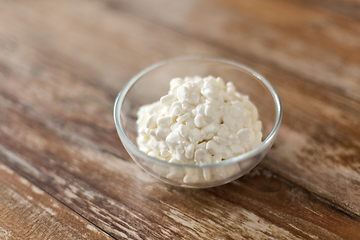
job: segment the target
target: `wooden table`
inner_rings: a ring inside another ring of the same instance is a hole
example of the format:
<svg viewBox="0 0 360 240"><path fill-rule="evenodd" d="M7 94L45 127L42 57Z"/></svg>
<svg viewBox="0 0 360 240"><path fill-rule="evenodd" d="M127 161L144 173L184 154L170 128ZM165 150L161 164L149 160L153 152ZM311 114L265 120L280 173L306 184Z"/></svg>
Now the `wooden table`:
<svg viewBox="0 0 360 240"><path fill-rule="evenodd" d="M287 0L242 0L122 1L114 0L10 1L2 0L0 6L0 239L248 239L360 239L360 4L358 0ZM283 122L277 139L271 151L260 164L247 175L227 185L208 189L196 190L169 186L145 174L131 159L122 146L115 129L112 113L114 100L125 83L140 70L156 62L175 57L196 55L227 58L246 64L266 77L278 91L283 104Z"/></svg>

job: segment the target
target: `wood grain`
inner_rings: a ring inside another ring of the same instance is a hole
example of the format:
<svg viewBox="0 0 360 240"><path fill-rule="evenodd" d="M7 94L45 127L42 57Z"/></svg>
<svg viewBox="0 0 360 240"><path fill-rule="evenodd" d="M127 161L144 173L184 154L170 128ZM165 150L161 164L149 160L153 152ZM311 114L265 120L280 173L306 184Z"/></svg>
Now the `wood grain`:
<svg viewBox="0 0 360 240"><path fill-rule="evenodd" d="M112 239L106 234L74 212L69 209L47 194L42 190L0 162L0 239L7 239Z"/></svg>
<svg viewBox="0 0 360 240"><path fill-rule="evenodd" d="M51 195L45 195L48 200L38 200L42 205L54 197L64 204L61 211L68 212L72 210L116 239L204 239L210 236L217 239L359 239L360 217L360 167L358 159L360 151L360 104L357 92L360 87L358 79L359 66L357 24L356 19L325 11L309 3L303 5L296 1L272 1L272 11L264 11L271 5L259 0L252 3L243 1L223 3L188 0L181 3L148 2L96 1L3 1L0 14L0 159L6 169L10 167ZM267 77L279 92L284 108L284 119L277 141L267 158L250 174L225 186L204 190L194 190L171 187L152 178L137 167L126 153L117 136L112 117L113 102L118 92L127 80L138 71L152 63L181 55L207 55L230 58L247 64ZM332 23L331 28L314 36L309 23ZM4 179L3 186L12 189L15 179ZM345 44L337 37L345 33L350 44ZM32 226L40 227L35 216ZM294 17L309 13L306 19ZM0 218L1 227L6 226L4 218ZM279 16L281 11L288 11L287 16Z"/></svg>
<svg viewBox="0 0 360 240"><path fill-rule="evenodd" d="M107 0L111 6L116 6L118 11L131 12L138 17L161 25L196 39L207 42L253 61L262 63L276 70L293 75L303 80L316 83L322 87L338 92L358 101L360 100L358 93L360 88L360 84L358 80L360 56L353 51L360 51L360 26L358 21L346 16L341 16L325 11L311 4L304 4L299 1L267 0L245 1L216 1L188 0L173 4L163 0L151 1L142 1L142 5L135 1L119 1Z"/></svg>
<svg viewBox="0 0 360 240"><path fill-rule="evenodd" d="M360 5L359 1L355 0L337 0L325 1L327 2L321 1L316 0L314 1L307 1L307 3L314 4L318 5L319 6L324 9L328 9L336 13L342 14L343 15L347 17L351 16L353 18L357 20L360 20Z"/></svg>
<svg viewBox="0 0 360 240"><path fill-rule="evenodd" d="M118 12L129 11L138 17L177 31L185 35L204 41L233 53L228 55L243 62L264 74L277 89L284 105L284 119L280 137L282 142L278 151L270 155L272 160L262 163L274 171L332 201L359 214L359 177L360 167L358 159L359 152L360 116L359 94L360 82L358 78L360 71L358 54L353 54L360 51L360 23L352 18L324 11L311 4L302 4L297 1L226 1L226 5L213 0L210 5L202 1L187 1L177 5L158 0L156 5L149 1L138 5L136 1L108 1ZM322 31L314 29L316 24L324 24ZM212 28L204 28L204 23ZM159 14L164 11L170 14ZM208 51L210 55L214 51Z"/></svg>

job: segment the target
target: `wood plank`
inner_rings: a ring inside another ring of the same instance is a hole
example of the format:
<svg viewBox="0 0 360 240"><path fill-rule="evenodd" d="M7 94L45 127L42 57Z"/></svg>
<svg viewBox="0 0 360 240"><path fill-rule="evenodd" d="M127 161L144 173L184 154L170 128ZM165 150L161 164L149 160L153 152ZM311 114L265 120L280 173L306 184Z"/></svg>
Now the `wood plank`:
<svg viewBox="0 0 360 240"><path fill-rule="evenodd" d="M319 6L324 9L328 9L335 12L343 15L347 17L351 16L351 17L355 19L360 20L360 2L356 0L332 0L328 1L314 0L309 1L305 1L309 4L315 4ZM298 2L302 2L304 1L300 1Z"/></svg>
<svg viewBox="0 0 360 240"><path fill-rule="evenodd" d="M358 89L360 85L358 78L360 56L355 49L360 49L360 26L357 21L324 11L319 8L297 2L271 1L226 1L232 6L232 10L220 3L206 4L202 1L187 1L178 5L159 1L154 4L147 1L143 4L138 4L134 1L129 2L107 1L110 6L120 12L130 12L139 17L178 31L188 36L207 41L214 45L245 55L241 60L264 74L274 84L280 95L284 105L284 123L287 127L281 129L282 147L274 153L272 160L264 163L268 167L305 187L314 191L328 199L332 199L341 205L359 213L359 203L351 201L358 198L360 165L357 160L359 152L360 106L349 98L358 102ZM328 30L314 34L309 24L321 22L329 25ZM307 123L313 122L318 126L306 131ZM289 111L298 116L294 123L294 116L289 116L293 120L287 121ZM297 48L284 47L284 39ZM348 196L348 194L354 195L349 202L346 198L341 199L337 196ZM302 119L306 119L296 131L296 122ZM342 58L347 59L344 63L331 61ZM342 188L350 181L353 186L349 188ZM203 28L205 20L212 28ZM338 185L338 179L349 178ZM229 28L240 30L229 33ZM353 70L343 70L351 65ZM308 168L304 171L304 159ZM301 108L302 114L294 113ZM293 139L286 135L295 136L299 139ZM308 119L308 114L317 120ZM161 10L171 14L160 14ZM329 78L329 74L334 74L335 78ZM324 124L327 124L326 130L322 130ZM324 135L321 131L332 132ZM293 51L303 51L300 55ZM334 191L333 184L339 187ZM351 77L346 74L357 73ZM324 164L318 164L320 158ZM254 62L247 62L250 58ZM298 17L307 15L307 18ZM310 139L313 143L309 144Z"/></svg>
<svg viewBox="0 0 360 240"><path fill-rule="evenodd" d="M160 239L165 236L170 237L178 236L187 238L202 239L207 236L228 237L235 238L248 235L252 237L277 239L286 238L310 238L314 236L335 239L339 237L350 239L359 237L357 230L360 226L359 218L355 216L349 216L336 206L332 205L275 175L263 168L259 168L250 175L229 185L207 190L191 190L170 187L162 184L145 174L133 164L123 162L119 159L94 152L88 152L87 162L76 163L70 168L79 170L71 173L62 170L53 163L47 169L42 171L47 173L46 181L51 183L50 187L42 185L75 210L103 228L115 237L145 238ZM16 157L8 154L6 159L13 165ZM17 164L26 164L25 159L19 159ZM91 160L90 156L95 154L99 155ZM259 226L263 232L256 231ZM77 161L86 161L80 157ZM83 175L79 171L91 174ZM85 149L81 151L91 151Z"/></svg>
<svg viewBox="0 0 360 240"><path fill-rule="evenodd" d="M285 177L339 205L359 214L358 182L357 177L359 169L356 159L358 153L359 117L359 104L321 87L304 81L296 76L281 73L269 66L252 62L247 59L232 55L202 43L188 39L175 33L133 18L126 14L117 19L118 14L108 16L106 12L96 11L107 27L112 21L118 21L117 26L123 24L141 36L152 33L157 29L156 36L161 36L160 40L155 37L144 42L126 42L125 48L117 49L118 54L102 56L99 50L84 63L82 51L90 53L93 46L101 47L108 39L118 39L124 42L127 36L122 28L111 29L106 31L102 28L98 38L92 36L93 26L86 27L86 21L82 22L73 32L79 34L67 46L60 41L56 42L55 39L61 39L60 23L55 20L59 18L52 12L54 26L46 28L38 20L30 18L38 15L30 15L28 21L34 25L25 26L19 19L8 19L13 25L10 31L16 31L20 39L26 40L26 44L36 49L22 47L23 51L13 51L12 55L14 66L2 66L8 71L32 76L30 80L21 82L15 79L23 76L16 76L12 83L3 88L14 93L25 86L28 94L21 91L22 104L33 110L28 104L37 106L35 114L46 116L50 119L47 124L63 131L67 130L69 137L84 141L84 136L94 141L90 144L95 146L101 143L100 151L110 151L120 156L125 155L117 149L119 144L113 126L111 113L112 101L117 93L116 87L128 79L126 71L133 68L135 73L140 66L145 66L148 60L139 59L136 66L125 65L126 72L116 70L126 62L128 58L118 58L113 56L129 56L138 49L145 50L155 57L158 51L158 47L165 38L168 44L172 43L174 47L168 46L173 52L169 56L176 53L177 46L179 53L188 48L199 54L206 52L221 56L227 56L245 63L255 68L271 80L279 92L284 104L284 127L278 141L284 142L286 151L277 151L274 157L263 164ZM333 142L337 136L338 149L353 149L345 155L340 151L334 152L331 158L323 154L324 150L311 151L314 145L309 143L309 139L315 139L319 136L324 136L319 142L323 143L322 148L329 152L333 149ZM36 45L38 37L23 35L26 27L38 35L45 34L38 30L43 28L47 35L54 35L51 41L41 44L49 47L48 52ZM95 5L94 9L79 10L78 14L67 13L66 8L59 8L60 13L67 16L68 21L75 21L74 17L84 14L83 19L88 19L99 5ZM37 88L42 92L50 78L54 78L52 94L58 93L57 98L61 100L54 108L52 95L36 94ZM113 76L100 77L103 74L116 73L120 80L113 81ZM93 102L103 105L95 109L93 104L83 100L93 98ZM32 69L41 69L41 77L33 76ZM96 86L94 90L82 85L81 81ZM28 8L19 8L18 14L24 16ZM306 123L315 121L317 127L307 128ZM66 66L65 62L77 67L78 71ZM318 165L318 158L324 159L324 165ZM301 136L302 142L291 136ZM111 90L107 85L111 83L115 86ZM331 136L323 134L329 131L333 132ZM307 168L304 172L304 158ZM64 114L63 118L53 118ZM66 92L72 95L62 95ZM47 6L40 4L40 8ZM332 184L326 185L329 180ZM78 82L73 81L74 76ZM5 12L2 16L6 19ZM86 42L91 38L91 43ZM36 78L39 82L37 87ZM353 196L348 198L349 193ZM81 50L76 48L82 46ZM104 66L105 70L99 68ZM78 132L79 136L73 133ZM344 189L344 185L349 187Z"/></svg>
<svg viewBox="0 0 360 240"><path fill-rule="evenodd" d="M112 239L98 228L71 210L39 188L18 174L2 163L0 163L0 239Z"/></svg>
<svg viewBox="0 0 360 240"><path fill-rule="evenodd" d="M289 72L301 79L319 84L323 88L338 92L360 102L358 93L360 89L360 83L358 79L360 72L360 54L353 54L360 51L360 25L358 20L345 16L340 16L332 12L323 10L323 8L305 1L266 0L246 1L217 1L189 0L173 3L161 0L151 1L127 1L108 0L108 6L120 12L131 12L138 17L177 31L191 37L207 42L255 61L263 63L282 72Z"/></svg>
<svg viewBox="0 0 360 240"><path fill-rule="evenodd" d="M110 156L99 156L90 163L77 164L72 168L81 168L81 172L92 173L87 175L76 174L63 171L58 167L52 166L53 172L49 169L42 171L47 173L47 181L51 183L50 187L42 185L78 212L100 226L116 238L126 237L137 239L185 238L202 239L212 235L221 238L236 239L241 236L247 236L261 239L312 238L317 235L319 238L334 239L342 238L353 239L360 237L358 230L360 223L358 216L349 216L336 206L330 204L260 167L249 175L239 180L225 186L206 190L193 190L170 187L162 184L145 174L134 165L125 162L117 163L120 159L109 160ZM13 162L15 157L8 154L7 160ZM24 164L24 159L17 162ZM122 171L125 167L127 171Z"/></svg>
<svg viewBox="0 0 360 240"><path fill-rule="evenodd" d="M8 52L1 55L0 62L2 76L0 80L0 141L1 149L0 158L29 179L116 238L126 237L135 239L186 238L201 239L210 235L231 239L247 236L261 239L310 238L317 236L325 239L358 238L359 220L359 205L356 157L358 152L358 113L359 103L350 100L337 92L333 92L286 72L280 72L265 63L258 63L211 46L123 13L111 12L98 2L76 2L64 1L59 5L39 1L30 6L7 2L0 14L1 22L11 22L11 28L0 27L1 38ZM285 110L284 125L275 148L259 168L253 174L225 186L207 190L193 190L174 188L163 184L145 174L133 163L120 145L112 120L112 105L117 92L130 76L151 62L184 54L208 54L240 60L258 69L273 81L283 100ZM315 142L321 150L331 151L333 141L340 149L332 153L332 158L311 147ZM320 185L323 181L335 176L340 178L331 185ZM323 158L326 169L318 173L319 168L318 157ZM288 181L284 177L312 191L311 193ZM89 21L96 12L99 21L95 23ZM349 148L352 152L343 157L343 148ZM65 41L62 37L65 33L71 37ZM310 129L306 128L308 123L313 124ZM105 53L103 49L110 49L110 53ZM39 12L48 13L43 17Z"/></svg>

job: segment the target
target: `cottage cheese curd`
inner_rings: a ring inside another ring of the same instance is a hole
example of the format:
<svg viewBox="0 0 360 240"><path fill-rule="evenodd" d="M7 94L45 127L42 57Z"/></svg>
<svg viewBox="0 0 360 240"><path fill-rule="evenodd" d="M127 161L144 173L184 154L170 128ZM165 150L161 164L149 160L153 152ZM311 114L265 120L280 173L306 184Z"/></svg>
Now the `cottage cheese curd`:
<svg viewBox="0 0 360 240"><path fill-rule="evenodd" d="M141 106L137 114L138 135L137 142L139 149L151 156L168 162L200 165L220 162L247 152L259 145L262 137L261 123L258 119L258 112L256 108L250 101L248 97L237 92L232 82L225 83L220 77L209 76L204 78L196 77L175 78L170 81L170 89L167 95L163 96L160 100L148 105Z"/></svg>

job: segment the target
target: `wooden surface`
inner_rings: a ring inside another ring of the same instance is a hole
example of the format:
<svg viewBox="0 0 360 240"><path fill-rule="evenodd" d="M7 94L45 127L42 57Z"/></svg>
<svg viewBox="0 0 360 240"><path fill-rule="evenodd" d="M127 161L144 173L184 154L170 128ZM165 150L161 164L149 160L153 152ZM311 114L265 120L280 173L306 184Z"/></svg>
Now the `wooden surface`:
<svg viewBox="0 0 360 240"><path fill-rule="evenodd" d="M297 0L246 0L122 1L114 0L12 1L2 0L0 6L0 239L268 239L360 239L360 3L356 0L303 1ZM263 75L274 85L282 100L284 113L279 135L269 154L250 174L224 186L200 190L183 189L164 184L144 173L131 159L125 151L117 135L112 116L113 102L126 81L140 70L156 62L170 58L190 55L223 57L244 63Z"/></svg>

